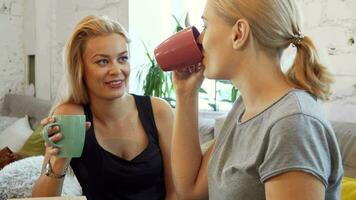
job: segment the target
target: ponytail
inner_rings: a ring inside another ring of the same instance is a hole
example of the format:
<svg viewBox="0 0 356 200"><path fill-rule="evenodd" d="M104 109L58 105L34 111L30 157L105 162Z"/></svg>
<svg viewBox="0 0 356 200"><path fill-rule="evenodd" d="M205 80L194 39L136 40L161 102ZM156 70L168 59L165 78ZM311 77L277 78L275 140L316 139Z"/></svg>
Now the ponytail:
<svg viewBox="0 0 356 200"><path fill-rule="evenodd" d="M330 83L333 82L332 77L325 66L320 63L315 46L309 37L303 35L300 28L302 19L300 11L295 0L272 0L268 1L254 0L215 0L214 3L216 11L228 23L233 25L238 19L243 18L249 22L253 35L259 43L262 46L269 50L276 50L279 56L292 42L297 48L297 56L291 69L286 74L286 78L293 86L307 91L319 98L323 100L329 99L330 91Z"/></svg>
<svg viewBox="0 0 356 200"><path fill-rule="evenodd" d="M321 64L315 47L313 43L309 37L305 36L298 42L294 43L297 49L297 54L294 62L291 68L287 72L286 76L288 81L298 88L304 89L317 97L323 100L327 100L331 93L330 90L330 85L333 81L332 75L330 74L325 66Z"/></svg>

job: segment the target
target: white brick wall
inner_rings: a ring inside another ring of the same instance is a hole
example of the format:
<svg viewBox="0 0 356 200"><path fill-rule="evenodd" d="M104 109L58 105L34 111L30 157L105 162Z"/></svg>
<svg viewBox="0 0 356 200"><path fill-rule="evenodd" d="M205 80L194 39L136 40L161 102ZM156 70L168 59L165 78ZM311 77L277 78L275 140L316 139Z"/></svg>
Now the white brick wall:
<svg viewBox="0 0 356 200"><path fill-rule="evenodd" d="M0 36L1 34L0 47L1 51L0 56L0 107L2 104L4 95L10 91L14 93L24 94L27 83L26 61L29 54L36 54L36 91L37 97L45 99L54 98L62 72L62 52L63 46L74 26L83 16L91 14L99 14L106 15L119 20L128 29L128 0L94 0L89 3L85 0L58 1L56 0L0 0Z"/></svg>
<svg viewBox="0 0 356 200"><path fill-rule="evenodd" d="M68 37L74 25L84 16L90 14L104 14L117 19L127 28L128 24L128 0L94 0L89 3L85 0L58 1L54 0L0 0L0 47L1 51L0 56L0 107L3 100L3 96L10 90L15 93L24 93L26 82L26 54L35 53L38 67L37 74L37 93L40 98L53 98L56 92L62 71L62 61L61 52L65 41ZM330 101L324 104L331 119L350 121L356 121L356 45L351 42L356 40L356 0L298 0L304 13L304 33L313 38L321 54L323 60L335 75L336 81L333 87L334 93Z"/></svg>
<svg viewBox="0 0 356 200"><path fill-rule="evenodd" d="M330 119L356 122L356 37L356 0L299 0L301 3L301 8L304 13L304 24L305 34L311 36L314 40L319 50L324 61L335 76L335 83L333 86L333 94L329 102L324 103L327 112ZM353 40L355 44L351 44Z"/></svg>
<svg viewBox="0 0 356 200"><path fill-rule="evenodd" d="M24 55L23 34L24 34L23 27L23 10L24 0L0 0L0 37L1 35L0 44L0 103L3 102L3 98L4 94L10 91L14 93L23 93L24 89L25 81L25 59Z"/></svg>
<svg viewBox="0 0 356 200"><path fill-rule="evenodd" d="M48 41L42 44L44 48L43 51L37 53L43 53L43 55L51 55L44 58L50 65L50 71L49 69L50 76L42 73L41 76L49 82L49 85L44 92L43 98L54 98L57 92L62 73L62 51L65 43L74 27L83 16L96 14L99 15L105 15L118 20L128 29L128 4L127 0L112 0L108 1L98 0L90 1L90 5L87 0L59 1L51 0L51 2L47 9L51 11L43 14L40 17L48 19L40 26L37 25L37 31L44 29L49 30L47 34L43 37ZM44 2L49 0L40 0ZM41 66L45 68L49 66ZM45 94L50 95L49 97Z"/></svg>

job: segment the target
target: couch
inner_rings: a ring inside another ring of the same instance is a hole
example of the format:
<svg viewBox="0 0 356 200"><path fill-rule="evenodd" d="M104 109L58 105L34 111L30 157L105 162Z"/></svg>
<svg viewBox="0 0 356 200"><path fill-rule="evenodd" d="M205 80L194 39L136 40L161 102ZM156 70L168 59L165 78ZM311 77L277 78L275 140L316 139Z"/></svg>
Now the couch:
<svg viewBox="0 0 356 200"><path fill-rule="evenodd" d="M29 116L29 122L31 126L33 129L39 124L41 119L45 118L47 116L51 106L51 101L44 100L36 98L30 96L26 96L17 94L6 94L4 98L4 100L0 113L1 116L16 117L18 118L27 115Z"/></svg>
<svg viewBox="0 0 356 200"><path fill-rule="evenodd" d="M39 175L40 173L43 156L33 156L12 163L0 170L0 199L25 197L30 196L32 185ZM51 105L51 101L42 100L32 97L14 94L7 94L5 97L4 103L0 113L0 125L3 118L4 119L16 119L28 115L29 123L32 129L36 128L40 121L42 119L47 116ZM356 123L338 122L332 122L339 144L343 160L345 176L356 179ZM224 120L225 113L217 112L201 111L199 114L199 118L200 140L203 148L207 149L207 144L214 139L215 132L214 131L219 126L221 126ZM81 193L81 189L73 173L66 176L63 188L62 195L73 196L79 196Z"/></svg>

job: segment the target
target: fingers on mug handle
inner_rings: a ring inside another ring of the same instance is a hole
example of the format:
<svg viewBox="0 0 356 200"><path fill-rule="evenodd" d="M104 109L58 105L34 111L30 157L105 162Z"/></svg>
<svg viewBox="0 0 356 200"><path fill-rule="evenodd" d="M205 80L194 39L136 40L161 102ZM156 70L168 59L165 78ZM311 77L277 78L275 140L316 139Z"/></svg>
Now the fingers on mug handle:
<svg viewBox="0 0 356 200"><path fill-rule="evenodd" d="M202 69L203 65L200 61L196 66L195 70L196 68L196 71L200 71Z"/></svg>
<svg viewBox="0 0 356 200"><path fill-rule="evenodd" d="M42 119L40 123L40 124L44 126L50 123L55 122L55 118L53 117L48 117L43 119Z"/></svg>
<svg viewBox="0 0 356 200"><path fill-rule="evenodd" d="M91 126L91 122L90 121L86 121L85 126L87 131Z"/></svg>
<svg viewBox="0 0 356 200"><path fill-rule="evenodd" d="M201 70L201 64L199 63L188 67L187 66L189 73L195 73Z"/></svg>
<svg viewBox="0 0 356 200"><path fill-rule="evenodd" d="M63 134L59 132L53 135L49 138L51 141L55 143L59 141L63 138Z"/></svg>
<svg viewBox="0 0 356 200"><path fill-rule="evenodd" d="M193 65L191 66L189 66L188 69L189 73L191 73L195 72L195 66Z"/></svg>
<svg viewBox="0 0 356 200"><path fill-rule="evenodd" d="M47 144L54 147L58 147L59 148L60 146L53 142L49 137L49 128L53 127L54 126L59 126L59 124L57 123L51 123L46 125L45 125L42 132L43 138Z"/></svg>

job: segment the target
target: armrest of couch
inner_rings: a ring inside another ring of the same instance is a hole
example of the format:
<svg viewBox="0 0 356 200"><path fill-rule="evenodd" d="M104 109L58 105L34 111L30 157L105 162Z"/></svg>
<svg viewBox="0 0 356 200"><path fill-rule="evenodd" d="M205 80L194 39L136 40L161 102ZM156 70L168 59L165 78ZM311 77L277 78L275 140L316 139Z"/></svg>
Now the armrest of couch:
<svg viewBox="0 0 356 200"><path fill-rule="evenodd" d="M348 177L355 178L356 178L356 123L345 122L331 121L332 125L339 144L340 151L342 155L343 161L344 171L344 175Z"/></svg>
<svg viewBox="0 0 356 200"><path fill-rule="evenodd" d="M214 133L216 129L217 124L219 124L220 127L220 123L221 119L224 119L225 113L221 112L207 111L199 111L199 129L200 135L199 133L200 139L200 143L201 145L206 143L214 139L215 134Z"/></svg>

